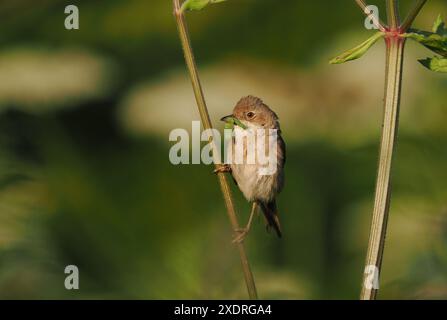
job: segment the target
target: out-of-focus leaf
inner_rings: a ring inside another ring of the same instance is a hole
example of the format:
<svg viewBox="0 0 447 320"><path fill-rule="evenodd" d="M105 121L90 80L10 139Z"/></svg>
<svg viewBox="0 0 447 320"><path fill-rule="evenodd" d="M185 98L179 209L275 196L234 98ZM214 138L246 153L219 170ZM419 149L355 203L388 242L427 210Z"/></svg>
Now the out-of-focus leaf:
<svg viewBox="0 0 447 320"><path fill-rule="evenodd" d="M447 73L447 58L435 57L431 58L429 58L421 60L419 60L420 63L430 70L435 71L433 72Z"/></svg>
<svg viewBox="0 0 447 320"><path fill-rule="evenodd" d="M21 173L17 173L15 174L11 174L7 175L4 177L0 177L0 191L9 187L12 185L17 184L15 183L26 181L30 179L30 177L25 174Z"/></svg>
<svg viewBox="0 0 447 320"><path fill-rule="evenodd" d="M384 33L382 32L377 32L377 33L356 47L334 58L330 61L330 64L338 64L345 63L345 62L357 59L363 56L380 38L384 37Z"/></svg>
<svg viewBox="0 0 447 320"><path fill-rule="evenodd" d="M183 11L190 10L201 10L207 6L207 5L222 2L227 0L188 0L183 3L182 8Z"/></svg>
<svg viewBox="0 0 447 320"><path fill-rule="evenodd" d="M443 36L447 36L447 30L445 27L445 22L444 22L441 14L439 14L436 21L435 22L432 29L433 33L439 34L439 35Z"/></svg>

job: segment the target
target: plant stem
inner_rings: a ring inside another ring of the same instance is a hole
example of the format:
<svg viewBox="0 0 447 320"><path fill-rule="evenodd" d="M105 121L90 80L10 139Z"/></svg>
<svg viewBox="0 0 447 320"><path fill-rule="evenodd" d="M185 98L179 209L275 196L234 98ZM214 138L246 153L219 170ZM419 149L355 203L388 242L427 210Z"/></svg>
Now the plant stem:
<svg viewBox="0 0 447 320"><path fill-rule="evenodd" d="M388 23L389 27L393 30L397 30L399 28L400 24L399 8L398 4L399 0L387 0L387 15Z"/></svg>
<svg viewBox="0 0 447 320"><path fill-rule="evenodd" d="M373 22L376 27L380 30L384 32L386 30L386 26L379 18L379 20L374 17L373 18ZM366 9L368 5L362 0L355 0L358 5L362 10L364 14L368 16L368 13Z"/></svg>
<svg viewBox="0 0 447 320"><path fill-rule="evenodd" d="M205 129L212 129L212 125L206 104L195 61L190 40L186 21L183 10L181 10L180 0L173 0L174 8L174 12L187 67L190 75L195 96L201 120ZM225 202L227 213L235 235L240 228L235 209L234 203L228 181L224 173L217 173L218 179ZM257 299L257 292L255 283L243 243L236 243L239 252L247 288L250 299ZM220 163L220 159L216 159L220 153L213 141L213 154L215 158L215 166Z"/></svg>
<svg viewBox="0 0 447 320"><path fill-rule="evenodd" d="M411 25L427 0L420 0L405 20L401 27L398 9L398 0L387 0L387 10L389 22L391 30L385 36L387 51L385 91L384 100L384 115L375 196L374 208L367 254L363 285L360 297L363 300L372 300L376 299L378 289L378 281L380 276L386 235L391 195L391 174L393 155L397 139L402 81L404 51L406 39L402 36Z"/></svg>
<svg viewBox="0 0 447 320"><path fill-rule="evenodd" d="M386 72L383 127L380 150L379 163L376 187L374 208L365 270L374 270L373 276L365 274L361 295L361 300L372 300L376 298L378 288L371 288L372 283L367 281L379 278L380 274L384 248L389 210L391 191L390 177L391 173L393 153L398 131L398 123L401 92L402 70L405 39L398 36L386 38L387 50Z"/></svg>
<svg viewBox="0 0 447 320"><path fill-rule="evenodd" d="M409 29L423 7L427 1L428 0L417 0L417 2L414 7L413 7L403 23L401 27L401 29L405 31Z"/></svg>

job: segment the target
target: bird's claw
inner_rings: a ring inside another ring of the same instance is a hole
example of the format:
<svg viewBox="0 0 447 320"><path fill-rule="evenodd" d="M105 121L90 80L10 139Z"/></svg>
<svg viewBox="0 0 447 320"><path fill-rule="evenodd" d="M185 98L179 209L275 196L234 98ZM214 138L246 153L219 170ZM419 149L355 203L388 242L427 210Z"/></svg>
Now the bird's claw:
<svg viewBox="0 0 447 320"><path fill-rule="evenodd" d="M243 228L235 231L236 234L234 238L233 239L232 243L234 244L241 243L246 239L244 238L248 235L249 229L247 228Z"/></svg>
<svg viewBox="0 0 447 320"><path fill-rule="evenodd" d="M222 165L220 166L213 171L214 174L222 173L226 173L231 172L231 167L228 165Z"/></svg>

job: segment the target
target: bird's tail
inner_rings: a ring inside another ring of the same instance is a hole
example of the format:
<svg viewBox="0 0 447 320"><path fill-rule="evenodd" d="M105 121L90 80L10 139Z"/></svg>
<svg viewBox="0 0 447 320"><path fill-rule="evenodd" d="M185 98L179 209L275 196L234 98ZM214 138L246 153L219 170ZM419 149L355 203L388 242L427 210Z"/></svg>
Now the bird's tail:
<svg viewBox="0 0 447 320"><path fill-rule="evenodd" d="M267 203L263 202L258 202L258 204L262 211L265 217L267 224L267 228L273 228L276 232L279 238L283 237L282 236L281 228L277 210L276 201L274 200L272 201Z"/></svg>

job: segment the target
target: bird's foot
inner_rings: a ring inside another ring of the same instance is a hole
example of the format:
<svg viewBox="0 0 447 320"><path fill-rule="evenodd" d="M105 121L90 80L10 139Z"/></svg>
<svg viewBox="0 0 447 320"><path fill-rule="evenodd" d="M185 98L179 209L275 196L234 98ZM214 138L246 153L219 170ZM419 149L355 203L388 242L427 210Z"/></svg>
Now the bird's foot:
<svg viewBox="0 0 447 320"><path fill-rule="evenodd" d="M223 173L227 173L231 172L231 168L230 165L226 164L225 165L221 165L213 171L215 173L213 174Z"/></svg>
<svg viewBox="0 0 447 320"><path fill-rule="evenodd" d="M249 233L249 229L247 228L243 228L235 231L236 234L234 238L233 239L232 243L234 244L241 243L245 240L245 238L248 234Z"/></svg>

